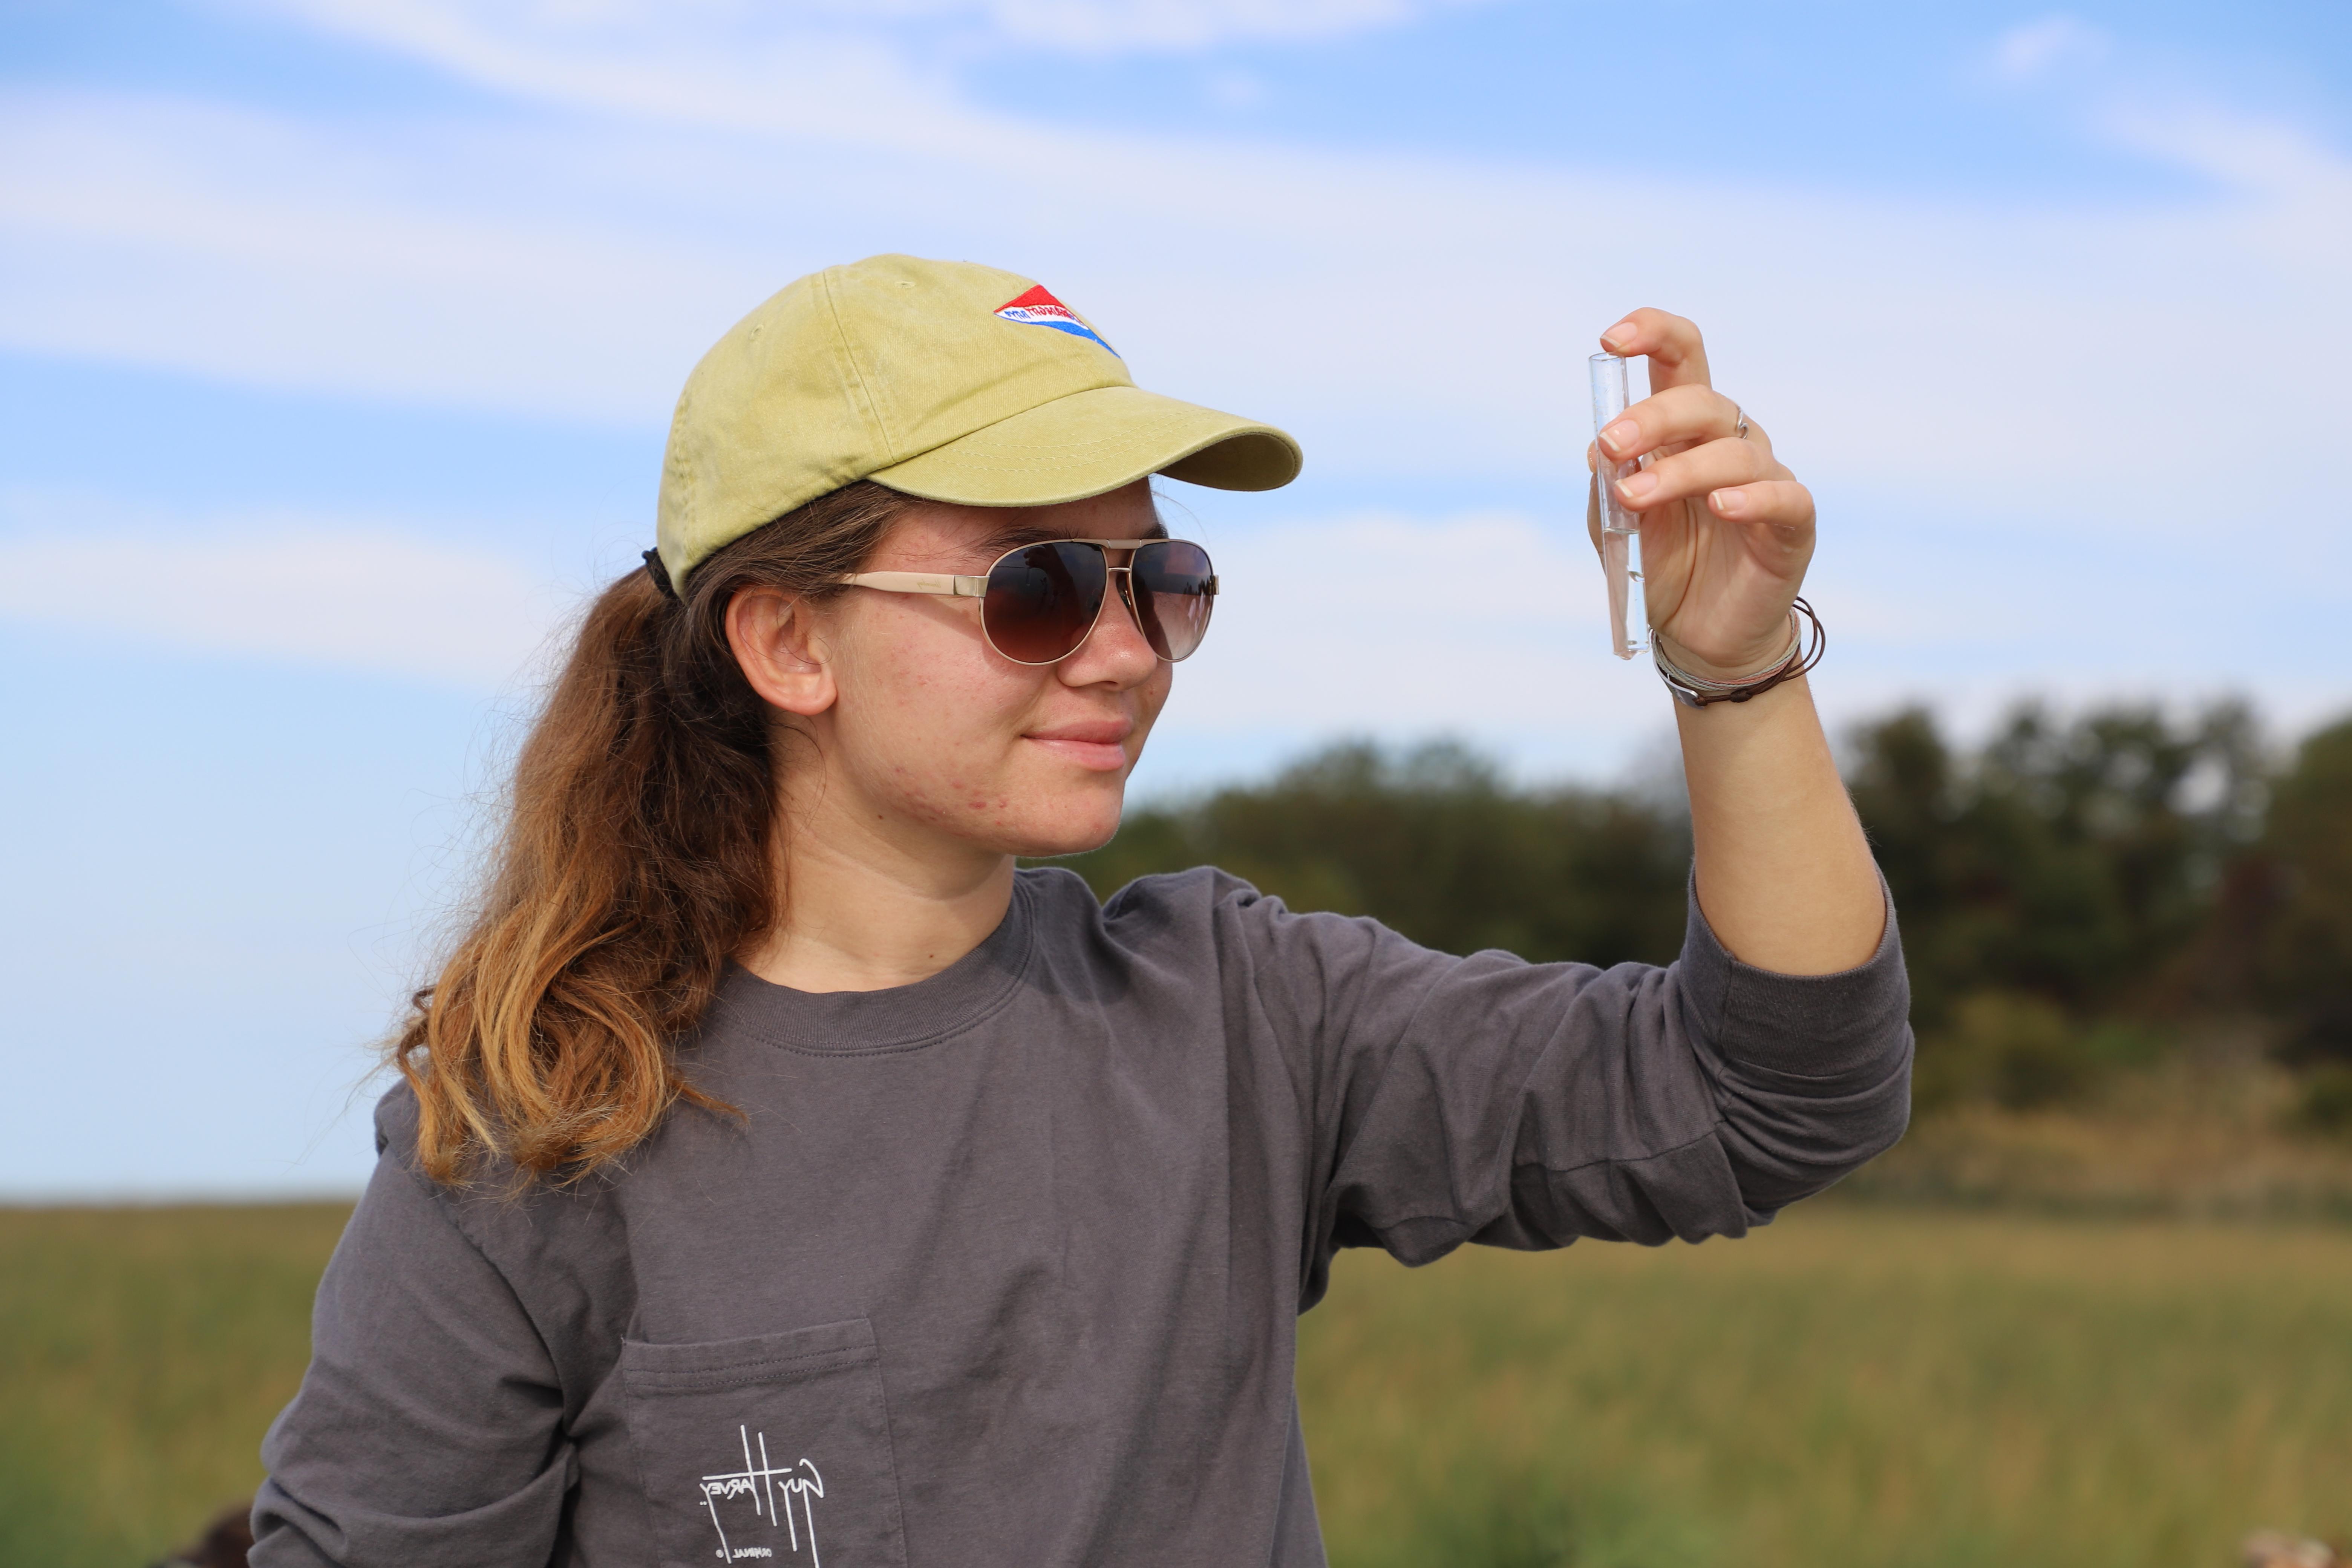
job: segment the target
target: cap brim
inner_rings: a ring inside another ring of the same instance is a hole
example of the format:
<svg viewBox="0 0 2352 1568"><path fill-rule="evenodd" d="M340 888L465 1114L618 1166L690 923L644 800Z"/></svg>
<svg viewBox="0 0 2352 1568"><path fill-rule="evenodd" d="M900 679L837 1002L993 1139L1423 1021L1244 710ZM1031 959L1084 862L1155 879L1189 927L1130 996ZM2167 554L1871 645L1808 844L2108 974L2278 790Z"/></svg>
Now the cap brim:
<svg viewBox="0 0 2352 1568"><path fill-rule="evenodd" d="M1298 474L1303 458L1297 441L1276 428L1123 384L1085 390L1045 403L869 476L883 485L923 499L969 505L1008 507L1050 505L1101 495L1153 473L1225 490L1265 490L1286 484Z"/></svg>

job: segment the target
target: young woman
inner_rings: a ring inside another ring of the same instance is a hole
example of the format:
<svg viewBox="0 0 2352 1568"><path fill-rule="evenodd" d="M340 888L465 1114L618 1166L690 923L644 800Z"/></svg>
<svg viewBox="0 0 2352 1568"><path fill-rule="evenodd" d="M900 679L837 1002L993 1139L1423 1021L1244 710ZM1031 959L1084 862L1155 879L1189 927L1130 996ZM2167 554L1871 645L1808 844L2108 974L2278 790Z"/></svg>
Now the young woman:
<svg viewBox="0 0 2352 1568"><path fill-rule="evenodd" d="M1708 375L1692 324L1644 310L1603 336L1612 351L1649 356L1656 392L1607 435L1610 457L1658 456L1622 493L1643 515L1652 612L1675 670L1696 844L1693 916L1676 964L1595 968L1424 951L1369 921L1294 912L1213 868L1142 879L1101 906L1076 875L1014 862L1099 846L1117 829L1124 782L1212 608L1218 583L1199 547L1164 537L1149 477L1268 489L1297 471L1297 446L1278 430L1140 392L1094 328L1028 280L982 268L884 256L797 281L732 330L695 371L678 405L663 479L657 551L598 599L520 760L506 836L480 911L398 1040L402 1082L378 1110L380 1167L320 1288L311 1370L268 1440L255 1564L1308 1564L1323 1561L1293 1390L1294 1327L1344 1245L1423 1264L1468 1241L1528 1248L1741 1234L1885 1147L1907 1114L1906 986L1882 888L1793 661L1793 599L1813 545L1811 498Z"/></svg>

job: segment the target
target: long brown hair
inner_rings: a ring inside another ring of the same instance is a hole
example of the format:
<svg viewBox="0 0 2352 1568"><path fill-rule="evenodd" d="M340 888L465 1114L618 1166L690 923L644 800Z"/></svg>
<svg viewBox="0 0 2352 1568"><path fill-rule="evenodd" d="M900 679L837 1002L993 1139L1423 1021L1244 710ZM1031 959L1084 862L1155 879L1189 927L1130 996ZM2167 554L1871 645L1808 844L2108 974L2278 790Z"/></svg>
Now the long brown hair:
<svg viewBox="0 0 2352 1568"><path fill-rule="evenodd" d="M701 1020L729 960L780 918L773 841L782 757L772 714L738 668L725 633L726 606L740 589L766 584L821 601L862 565L909 498L864 480L814 500L728 545L693 570L681 598L671 597L644 571L629 572L600 595L521 749L481 902L433 984L418 991L390 1054L418 1099L418 1162L438 1182L459 1181L487 1158L503 1156L520 1176L575 1180L636 1146L679 1100L723 1110L682 1075L674 1044Z"/></svg>

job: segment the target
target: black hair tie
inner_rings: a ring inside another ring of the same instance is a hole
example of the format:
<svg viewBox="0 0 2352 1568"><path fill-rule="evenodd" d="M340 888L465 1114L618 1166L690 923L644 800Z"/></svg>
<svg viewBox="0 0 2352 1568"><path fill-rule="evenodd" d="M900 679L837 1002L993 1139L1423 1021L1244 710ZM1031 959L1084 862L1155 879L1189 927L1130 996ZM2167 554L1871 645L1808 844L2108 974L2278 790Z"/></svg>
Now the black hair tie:
<svg viewBox="0 0 2352 1568"><path fill-rule="evenodd" d="M647 550L641 554L646 574L662 595L672 603L678 603L679 597L657 550Z"/></svg>

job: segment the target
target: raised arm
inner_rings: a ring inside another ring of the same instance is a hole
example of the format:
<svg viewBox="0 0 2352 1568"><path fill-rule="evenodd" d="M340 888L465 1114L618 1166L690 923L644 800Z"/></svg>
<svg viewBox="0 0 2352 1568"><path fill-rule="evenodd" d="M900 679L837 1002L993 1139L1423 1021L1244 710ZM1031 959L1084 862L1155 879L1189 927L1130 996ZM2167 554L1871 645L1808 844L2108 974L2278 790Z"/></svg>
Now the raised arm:
<svg viewBox="0 0 2352 1568"><path fill-rule="evenodd" d="M1732 400L1713 389L1699 329L1682 318L1645 308L1609 330L1601 342L1612 353L1649 357L1653 392L1601 435L1612 459L1651 457L1651 465L1619 483L1618 497L1639 515L1649 620L1668 660L1692 674L1727 682L1770 667L1789 649L1791 609L1813 551L1816 521L1811 493L1776 457L1768 434ZM1886 915L1882 887L1802 676L1744 701L1675 708L1694 824L1697 897L1715 936L1743 963L1787 974L1828 974L1862 965L1878 947Z"/></svg>

